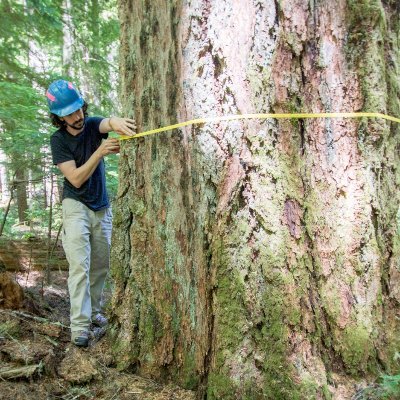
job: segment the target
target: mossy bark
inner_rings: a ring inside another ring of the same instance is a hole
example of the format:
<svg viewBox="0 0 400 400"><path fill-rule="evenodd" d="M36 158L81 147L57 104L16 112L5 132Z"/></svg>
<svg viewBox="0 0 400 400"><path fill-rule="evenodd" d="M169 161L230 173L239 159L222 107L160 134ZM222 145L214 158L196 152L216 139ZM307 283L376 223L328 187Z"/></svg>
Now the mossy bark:
<svg viewBox="0 0 400 400"><path fill-rule="evenodd" d="M399 194L399 125L382 120L317 119L300 121L253 120L195 126L122 143L119 192L114 211L112 272L116 287L112 303L112 335L116 358L121 369L134 366L143 375L158 379L171 380L210 399L297 399L328 398L334 393L335 380L350 376L357 379L372 376L382 369L394 373L400 367L394 356L400 349L398 308L400 299ZM139 131L195 118L240 113L284 112L331 112L372 111L400 116L400 87L397 79L400 69L399 9L396 2L375 0L322 2L307 1L145 0L133 2L120 0L122 99L126 114L136 117Z"/></svg>

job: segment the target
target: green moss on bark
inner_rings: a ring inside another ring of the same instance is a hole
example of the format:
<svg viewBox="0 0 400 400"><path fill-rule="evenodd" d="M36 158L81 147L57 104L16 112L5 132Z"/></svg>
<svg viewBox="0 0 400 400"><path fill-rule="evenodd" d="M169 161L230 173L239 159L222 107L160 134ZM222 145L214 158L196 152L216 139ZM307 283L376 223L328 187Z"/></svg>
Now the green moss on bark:
<svg viewBox="0 0 400 400"><path fill-rule="evenodd" d="M181 356L183 356L182 365L178 367L173 366L171 369L171 376L174 381L182 387L189 390L196 390L200 385L202 377L200 373L197 373L197 369L195 357L195 351L194 347L191 348Z"/></svg>
<svg viewBox="0 0 400 400"><path fill-rule="evenodd" d="M264 297L265 315L265 323L261 330L261 337L263 346L263 350L266 356L263 366L265 381L264 390L264 394L267 399L284 400L288 398L295 399L300 399L300 394L299 389L292 380L293 372L293 368L289 363L287 358L288 354L288 328L284 321L288 311L286 307L284 296L285 289L276 284L268 287Z"/></svg>
<svg viewBox="0 0 400 400"><path fill-rule="evenodd" d="M256 132L243 132L243 148L238 151L245 178L235 176L237 171L228 172L225 183L223 169L236 147L225 146L230 133L227 128L225 136L208 127L211 140L202 127L175 132L171 138L164 135L140 140L136 170L133 165L129 193L124 194L126 210L116 216L121 254L130 242L135 246L125 258L116 251L115 276L121 288L119 308L121 325L114 329L116 352L127 359L141 358L144 372L158 370L160 379L172 379L188 388L204 387L209 399L329 399L324 370L327 374L343 362L347 371L356 376L372 369L376 356L373 346L380 341L372 336L371 329L378 329L381 307L384 308L390 293L385 289L390 277L385 263L396 244L388 233L395 205L391 204L390 191L400 182L396 159L379 168L386 171L375 177L370 172L370 149L372 146L376 163L382 163L383 153L393 154L398 142L394 139L396 128L380 121L365 120L364 129L359 129L361 152L353 148L349 162L365 174L365 190L387 196L389 200L367 199L367 205L358 203L358 193L354 206L365 217L370 203L374 208L370 233L367 215L360 230L364 249L372 242L371 236L376 235L379 249L371 252L378 257L382 254L383 290L378 292L377 308L371 296L366 302L365 313L374 314L368 322L372 326L363 326L361 304L372 274L366 274L366 264L358 257L353 274L345 244L338 239L335 255L330 245L337 227L332 221L337 214L330 212L336 198L335 183L329 180L340 168L339 162L323 170L324 151L332 162L332 154L324 148L324 139L310 129L311 123L297 121L261 122ZM279 107L289 112L319 109L318 85L323 84L325 68L329 66L325 59L319 62L318 74L314 74L319 40L322 43L325 34L339 50L343 40L348 42L348 66L341 63L336 70L341 71L330 80L348 86L356 70L363 93L363 111L399 112L399 54L391 52L396 47L396 34L389 33L393 25L385 22L385 11L380 0L349 0L347 7L349 36L343 23L326 31L321 21L334 21L341 17L327 3L324 7L311 6L303 41L293 40L295 28L283 31L290 26L289 15L284 24L276 25L273 41L286 49L278 50L275 58L285 61L277 72L267 63L256 69L249 85L258 92L254 103L278 111ZM125 31L125 41L130 47L126 68L132 80L125 80L125 97L134 106L139 127L157 126L194 113L219 111L192 98L179 97L194 88L178 68L181 61L187 71L190 70L188 63L202 62L201 68L206 68L207 57L189 58L197 47L188 47L195 28L207 36L207 12L192 16L193 9L187 8L191 28L176 29L180 14L170 8L174 2L145 2L148 9L142 10L143 2L129 5L139 10L137 22L128 8L123 14L137 35L133 38ZM338 130L330 146L353 146L353 132ZM386 338L389 340L384 352L384 363L398 350L394 324ZM348 93L345 104L360 107L357 83ZM307 365L307 352L311 351L318 361L325 361L319 372ZM353 254L357 254L358 236L347 232L344 241L354 241ZM166 335L165 364L155 365L165 355L157 346ZM227 80L240 98L243 87L235 85L227 70ZM224 51L223 47L212 49L213 38L201 53ZM125 303L124 295L140 294L132 304ZM275 108L265 99L282 96ZM165 9L175 18L171 27L165 18ZM351 185L364 179L358 175L350 178ZM266 14L259 14L260 25L266 25ZM343 325L351 323L351 329L337 327L340 318ZM228 215L220 215L220 200ZM159 287L157 293L150 288L155 281ZM347 268L352 271L343 277L339 273ZM238 112L239 101L229 111ZM298 56L291 59L289 46ZM347 180L334 176L344 186ZM333 284L324 286L333 274ZM216 90L225 84L218 79ZM215 3L204 2L211 10ZM277 20L285 17L277 10ZM326 100L336 100L326 92ZM286 94L295 100L285 102ZM339 284L343 278L344 295ZM166 27L173 32L170 39ZM376 136L384 138L376 143ZM220 62L217 69L225 68ZM241 352L246 345L250 350Z"/></svg>
<svg viewBox="0 0 400 400"><path fill-rule="evenodd" d="M218 399L235 400L237 397L237 386L233 384L232 380L229 377L229 373L227 369L223 369L220 373L214 372L209 373L207 388L207 399L213 400Z"/></svg>
<svg viewBox="0 0 400 400"><path fill-rule="evenodd" d="M370 334L366 328L359 324L357 325L351 325L347 326L340 337L340 351L346 370L351 374L356 376L360 373L365 373L369 369L371 369L371 365L368 364L370 358L374 353L374 347L371 339Z"/></svg>

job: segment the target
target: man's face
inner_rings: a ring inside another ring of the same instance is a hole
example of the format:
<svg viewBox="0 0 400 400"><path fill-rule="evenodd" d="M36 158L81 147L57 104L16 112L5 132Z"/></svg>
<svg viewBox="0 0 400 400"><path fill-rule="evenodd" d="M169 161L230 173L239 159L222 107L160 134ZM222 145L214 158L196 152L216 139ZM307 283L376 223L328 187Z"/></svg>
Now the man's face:
<svg viewBox="0 0 400 400"><path fill-rule="evenodd" d="M74 129L79 130L83 128L84 124L84 114L82 108L70 114L60 118L61 120L65 121L68 126Z"/></svg>

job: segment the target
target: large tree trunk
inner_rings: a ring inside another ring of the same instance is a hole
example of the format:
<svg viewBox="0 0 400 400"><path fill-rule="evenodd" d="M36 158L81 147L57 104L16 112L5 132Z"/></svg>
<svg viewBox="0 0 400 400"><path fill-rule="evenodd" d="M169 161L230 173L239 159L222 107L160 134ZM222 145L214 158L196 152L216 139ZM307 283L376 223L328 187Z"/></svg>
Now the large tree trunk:
<svg viewBox="0 0 400 400"><path fill-rule="evenodd" d="M399 365L394 356L399 349L400 254L397 215L399 204L399 125L378 119L316 119L300 121L289 120L241 121L194 126L124 143L121 156L119 193L114 212L112 271L117 286L112 305L114 348L120 367L136 366L140 374L159 379L172 380L212 399L269 399L326 398L343 377L375 377L378 371L397 372ZM236 0L138 1L120 0L122 95L125 113L136 117L139 131L190 119L227 114L271 112L330 112L369 111L400 115L400 91L396 73L400 69L399 14L397 1L363 0L312 1Z"/></svg>

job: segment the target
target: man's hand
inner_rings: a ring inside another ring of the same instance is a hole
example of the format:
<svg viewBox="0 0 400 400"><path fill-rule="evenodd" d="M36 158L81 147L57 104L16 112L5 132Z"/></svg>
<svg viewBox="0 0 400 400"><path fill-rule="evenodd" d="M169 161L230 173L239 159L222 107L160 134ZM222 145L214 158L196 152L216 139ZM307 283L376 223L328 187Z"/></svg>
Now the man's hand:
<svg viewBox="0 0 400 400"><path fill-rule="evenodd" d="M136 132L136 124L134 119L116 117L112 116L113 117L103 119L100 124L99 128L101 133L105 133L113 131L121 135L129 136L133 136Z"/></svg>
<svg viewBox="0 0 400 400"><path fill-rule="evenodd" d="M77 188L80 188L88 179L91 176L101 160L106 155L118 153L120 149L120 144L118 139L112 138L108 138L107 140L103 140L101 144L98 148L86 162L81 166L78 169L74 160L67 161L62 163L58 164L59 169L68 180L71 184Z"/></svg>
<svg viewBox="0 0 400 400"><path fill-rule="evenodd" d="M113 138L109 138L105 140L103 140L101 144L97 150L100 154L103 157L109 154L114 154L119 153L120 149L120 143L118 139Z"/></svg>

